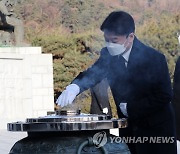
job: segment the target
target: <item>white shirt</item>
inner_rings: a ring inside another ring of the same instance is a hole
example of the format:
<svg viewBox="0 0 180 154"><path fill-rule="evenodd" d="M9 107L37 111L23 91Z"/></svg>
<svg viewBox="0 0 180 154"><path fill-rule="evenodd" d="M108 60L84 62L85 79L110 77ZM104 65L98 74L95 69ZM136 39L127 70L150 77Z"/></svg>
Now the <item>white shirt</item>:
<svg viewBox="0 0 180 154"><path fill-rule="evenodd" d="M128 62L131 51L132 47L131 45L131 48L126 52L122 55L123 57L126 61L125 64L127 68L127 66Z"/></svg>

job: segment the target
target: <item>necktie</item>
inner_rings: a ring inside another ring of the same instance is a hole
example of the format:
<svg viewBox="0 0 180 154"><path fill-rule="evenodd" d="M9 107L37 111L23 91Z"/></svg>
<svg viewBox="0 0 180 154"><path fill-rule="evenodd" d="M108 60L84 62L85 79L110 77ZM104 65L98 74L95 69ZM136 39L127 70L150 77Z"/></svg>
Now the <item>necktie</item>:
<svg viewBox="0 0 180 154"><path fill-rule="evenodd" d="M121 54L120 56L119 54L118 59L123 69L126 69L126 62L127 62L123 56Z"/></svg>

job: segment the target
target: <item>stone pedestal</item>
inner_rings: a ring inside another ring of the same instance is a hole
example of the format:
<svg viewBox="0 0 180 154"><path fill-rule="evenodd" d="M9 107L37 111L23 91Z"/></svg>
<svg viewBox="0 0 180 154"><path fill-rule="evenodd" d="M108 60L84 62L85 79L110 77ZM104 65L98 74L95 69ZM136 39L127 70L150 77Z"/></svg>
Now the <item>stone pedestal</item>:
<svg viewBox="0 0 180 154"><path fill-rule="evenodd" d="M0 50L0 120L1 124L0 125L0 129L7 129L7 122L20 121L25 120L26 118L43 116L46 115L47 111L54 111L54 104L53 81L53 69L52 54L41 54L41 47L1 47Z"/></svg>

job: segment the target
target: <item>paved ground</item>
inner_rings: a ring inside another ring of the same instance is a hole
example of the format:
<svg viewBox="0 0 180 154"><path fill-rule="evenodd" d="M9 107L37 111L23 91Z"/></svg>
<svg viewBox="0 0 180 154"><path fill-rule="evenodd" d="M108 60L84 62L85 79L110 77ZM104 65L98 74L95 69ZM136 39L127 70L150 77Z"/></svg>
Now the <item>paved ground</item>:
<svg viewBox="0 0 180 154"><path fill-rule="evenodd" d="M27 136L28 135L24 132L9 132L6 130L0 130L0 154L8 154L13 145L19 140ZM178 142L178 154L180 154L180 142Z"/></svg>
<svg viewBox="0 0 180 154"><path fill-rule="evenodd" d="M27 136L28 135L24 132L9 132L6 130L0 130L0 154L8 154L13 145L19 140Z"/></svg>

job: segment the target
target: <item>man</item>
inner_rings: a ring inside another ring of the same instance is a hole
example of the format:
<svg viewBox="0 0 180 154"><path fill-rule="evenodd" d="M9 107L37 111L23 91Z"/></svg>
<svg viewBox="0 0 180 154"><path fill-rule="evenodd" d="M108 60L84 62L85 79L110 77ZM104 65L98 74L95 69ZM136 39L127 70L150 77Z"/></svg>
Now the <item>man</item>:
<svg viewBox="0 0 180 154"><path fill-rule="evenodd" d="M174 76L174 87L173 85L174 89L173 87L174 93L174 97L173 101L175 109L176 117L176 125L177 139L180 140L180 113L179 115L180 109L180 58L178 58L178 62L177 60Z"/></svg>
<svg viewBox="0 0 180 154"><path fill-rule="evenodd" d="M101 50L100 58L88 69L78 75L60 96L57 101L58 105L64 106L71 103L78 94L100 82L102 79L107 78L109 84L114 98L118 113L119 118L128 118L129 127L120 130L120 136L140 138L143 140L146 136L147 142L140 141L142 142L131 143L134 141L129 141L128 145L132 154L157 154L161 153L168 154L175 154L177 153L175 137L174 113L170 102L172 98L172 89L166 60L164 55L140 42L135 36L135 26L133 18L128 13L121 11L116 12L112 12L105 20L101 26L101 30L104 32L104 36L106 43L106 47ZM172 140L167 143L162 143L162 141L165 137ZM156 139L156 143L151 142L151 138Z"/></svg>
<svg viewBox="0 0 180 154"><path fill-rule="evenodd" d="M19 19L14 16L14 13L12 9L15 4L15 1L13 0L0 0L0 13L1 21L3 24L3 26L7 26L8 24L14 27L15 41L17 46L25 45L25 43L23 43L24 37L24 29L23 22Z"/></svg>

